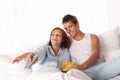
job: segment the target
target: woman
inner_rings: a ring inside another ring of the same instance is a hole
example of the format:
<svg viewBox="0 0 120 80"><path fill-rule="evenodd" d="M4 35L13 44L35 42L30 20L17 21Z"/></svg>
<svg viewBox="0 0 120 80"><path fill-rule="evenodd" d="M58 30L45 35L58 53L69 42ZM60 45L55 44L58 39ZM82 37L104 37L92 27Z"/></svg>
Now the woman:
<svg viewBox="0 0 120 80"><path fill-rule="evenodd" d="M65 79L75 80L91 80L90 78L83 73L76 69L77 70L73 69L69 70L66 74L62 73L57 69L56 70L58 60L62 61L63 60L65 59L70 60L70 54L68 48L70 47L71 43L70 39L69 38L66 33L65 33L63 29L57 27L53 29L50 35L50 38L49 43L44 45L40 47L34 51L30 53L25 53L19 56L14 59L13 59L12 63L21 61L25 57L28 62L31 61L31 57L34 55L37 55L38 57L38 62L37 69L33 69L36 67L34 67L35 65L31 66L34 68L32 68L32 72L30 76L29 76L27 80L40 80L38 79L45 80L59 80L57 79L62 80L67 80ZM39 70L41 71L38 71ZM78 75L80 76L77 76Z"/></svg>
<svg viewBox="0 0 120 80"><path fill-rule="evenodd" d="M49 43L42 46L38 48L32 52L25 53L13 59L12 63L21 61L23 58L26 58L26 61L29 62L30 62L32 57L35 55L39 56L38 57L38 60L39 68L53 67L56 68L57 66L58 59L59 60L65 59L70 60L70 54L68 49L70 46L71 42L69 38L63 29L57 27L53 29L50 35L50 38Z"/></svg>

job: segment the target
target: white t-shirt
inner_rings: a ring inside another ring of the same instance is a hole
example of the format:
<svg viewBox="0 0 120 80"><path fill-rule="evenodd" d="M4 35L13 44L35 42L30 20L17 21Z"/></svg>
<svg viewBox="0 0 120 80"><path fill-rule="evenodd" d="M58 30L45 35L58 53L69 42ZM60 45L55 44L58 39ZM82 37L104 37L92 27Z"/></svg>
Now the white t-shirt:
<svg viewBox="0 0 120 80"><path fill-rule="evenodd" d="M70 52L72 57L76 58L78 64L82 64L84 62L92 55L91 50L91 39L90 34L86 33L84 38L82 40L78 41L77 41L73 39L72 38L72 43L70 48Z"/></svg>

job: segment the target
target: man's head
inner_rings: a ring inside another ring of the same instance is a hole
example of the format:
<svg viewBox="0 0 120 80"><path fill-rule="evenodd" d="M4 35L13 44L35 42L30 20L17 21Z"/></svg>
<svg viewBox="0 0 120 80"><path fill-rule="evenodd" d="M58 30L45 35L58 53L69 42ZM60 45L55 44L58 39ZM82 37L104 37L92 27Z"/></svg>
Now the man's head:
<svg viewBox="0 0 120 80"><path fill-rule="evenodd" d="M68 14L64 16L62 20L62 25L63 23L64 28L68 34L72 37L74 37L80 32L79 27L79 23L76 17L72 15Z"/></svg>

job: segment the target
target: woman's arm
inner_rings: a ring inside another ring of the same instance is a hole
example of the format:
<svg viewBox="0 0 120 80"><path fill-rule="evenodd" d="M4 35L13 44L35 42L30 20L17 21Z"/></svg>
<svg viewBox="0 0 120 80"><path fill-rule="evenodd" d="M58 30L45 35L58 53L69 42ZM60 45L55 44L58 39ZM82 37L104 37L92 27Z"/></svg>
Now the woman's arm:
<svg viewBox="0 0 120 80"><path fill-rule="evenodd" d="M16 57L12 60L12 64L16 62L18 63L19 62L24 58L27 58L27 56L29 53L30 52L26 53L25 53L21 55Z"/></svg>

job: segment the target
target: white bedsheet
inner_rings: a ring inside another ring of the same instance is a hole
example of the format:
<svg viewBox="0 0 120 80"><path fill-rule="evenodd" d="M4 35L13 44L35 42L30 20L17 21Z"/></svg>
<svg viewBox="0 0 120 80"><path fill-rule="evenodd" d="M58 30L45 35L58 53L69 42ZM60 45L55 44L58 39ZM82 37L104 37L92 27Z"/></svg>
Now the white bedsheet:
<svg viewBox="0 0 120 80"><path fill-rule="evenodd" d="M21 61L18 65L17 63L13 64L11 64L11 58L12 60L11 56L5 55L0 55L0 80L25 80L25 79L29 74L30 76L30 72L24 70L24 64L23 66L24 62L25 61Z"/></svg>
<svg viewBox="0 0 120 80"><path fill-rule="evenodd" d="M10 56L6 55L0 55L0 80L92 80L82 72L78 70L74 69L71 70L66 73L63 73L58 70L54 68L45 69L38 71L33 71L32 73L28 70L24 70L25 62L24 60L19 63L20 64L14 63L16 64L11 64L11 60L12 58ZM109 79L110 80L120 80L120 76L117 76L117 77Z"/></svg>
<svg viewBox="0 0 120 80"><path fill-rule="evenodd" d="M53 68L48 68L37 71L34 71L32 72L28 70L24 70L25 62L24 60L18 63L11 64L11 60L12 58L10 56L6 55L0 55L0 80L41 80L39 79L44 80L91 80L88 76L78 70L74 69L71 70L66 73L63 73L58 70L59 69Z"/></svg>
<svg viewBox="0 0 120 80"><path fill-rule="evenodd" d="M73 69L67 72L68 73L63 73L58 70L54 68L49 69L51 68L47 69L44 69L30 73L32 74L26 79L29 80L40 80L38 79L45 80L92 80L82 72L76 69Z"/></svg>

